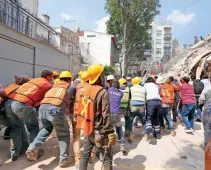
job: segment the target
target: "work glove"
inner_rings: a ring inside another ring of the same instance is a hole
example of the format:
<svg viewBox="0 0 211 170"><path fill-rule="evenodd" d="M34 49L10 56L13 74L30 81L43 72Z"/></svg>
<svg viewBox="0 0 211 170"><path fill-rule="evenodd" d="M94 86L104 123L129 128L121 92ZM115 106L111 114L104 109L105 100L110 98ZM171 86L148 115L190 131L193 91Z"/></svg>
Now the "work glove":
<svg viewBox="0 0 211 170"><path fill-rule="evenodd" d="M108 134L108 146L110 147L116 144L116 136L113 132L112 134Z"/></svg>

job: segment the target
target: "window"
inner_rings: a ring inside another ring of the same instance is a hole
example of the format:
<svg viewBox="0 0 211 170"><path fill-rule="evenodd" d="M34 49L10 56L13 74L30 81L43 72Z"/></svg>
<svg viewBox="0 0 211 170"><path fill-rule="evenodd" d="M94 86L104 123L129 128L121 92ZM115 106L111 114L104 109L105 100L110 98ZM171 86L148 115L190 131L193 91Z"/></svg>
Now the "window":
<svg viewBox="0 0 211 170"><path fill-rule="evenodd" d="M156 48L156 54L161 54L161 48Z"/></svg>
<svg viewBox="0 0 211 170"><path fill-rule="evenodd" d="M156 36L162 36L162 30L157 30L156 32Z"/></svg>
<svg viewBox="0 0 211 170"><path fill-rule="evenodd" d="M161 45L162 44L162 40L160 39L156 39L156 45Z"/></svg>

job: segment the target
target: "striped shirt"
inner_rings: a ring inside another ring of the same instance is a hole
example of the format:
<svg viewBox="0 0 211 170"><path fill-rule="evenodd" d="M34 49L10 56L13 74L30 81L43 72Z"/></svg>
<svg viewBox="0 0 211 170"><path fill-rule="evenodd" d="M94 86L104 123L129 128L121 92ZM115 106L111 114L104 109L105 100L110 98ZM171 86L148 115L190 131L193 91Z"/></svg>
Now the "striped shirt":
<svg viewBox="0 0 211 170"><path fill-rule="evenodd" d="M179 90L181 91L182 104L196 104L196 99L193 86L187 83L185 83L179 86Z"/></svg>

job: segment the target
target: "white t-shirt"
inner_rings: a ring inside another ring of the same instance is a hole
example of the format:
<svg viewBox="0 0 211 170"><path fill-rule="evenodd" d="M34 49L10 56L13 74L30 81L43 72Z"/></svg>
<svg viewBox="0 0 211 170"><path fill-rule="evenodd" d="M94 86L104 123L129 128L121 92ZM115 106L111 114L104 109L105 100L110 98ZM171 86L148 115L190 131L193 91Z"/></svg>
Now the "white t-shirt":
<svg viewBox="0 0 211 170"><path fill-rule="evenodd" d="M157 85L154 83L145 83L144 88L145 86L146 92L146 99L148 100L157 99L161 100L160 93L159 94L159 89L158 85Z"/></svg>

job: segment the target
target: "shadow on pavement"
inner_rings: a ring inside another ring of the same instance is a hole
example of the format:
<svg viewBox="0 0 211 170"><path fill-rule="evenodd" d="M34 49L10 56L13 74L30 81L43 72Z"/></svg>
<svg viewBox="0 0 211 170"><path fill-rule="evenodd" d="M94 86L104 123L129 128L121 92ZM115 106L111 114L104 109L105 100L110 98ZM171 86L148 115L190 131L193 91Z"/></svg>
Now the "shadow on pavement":
<svg viewBox="0 0 211 170"><path fill-rule="evenodd" d="M187 146L182 147L182 148L177 155L172 155L172 159L171 157L166 163L166 168L172 169L171 168L177 169L192 170L203 170L204 168L204 152L200 147L193 144L188 141L181 141L183 145L184 144Z"/></svg>

